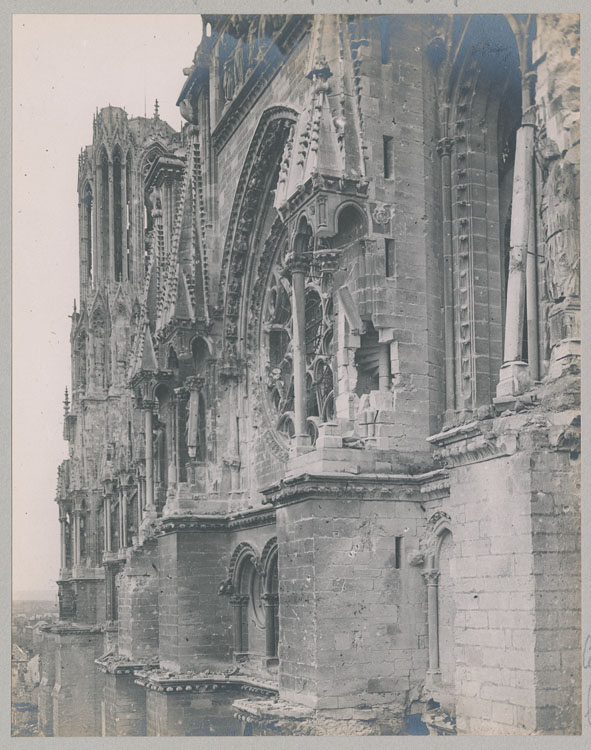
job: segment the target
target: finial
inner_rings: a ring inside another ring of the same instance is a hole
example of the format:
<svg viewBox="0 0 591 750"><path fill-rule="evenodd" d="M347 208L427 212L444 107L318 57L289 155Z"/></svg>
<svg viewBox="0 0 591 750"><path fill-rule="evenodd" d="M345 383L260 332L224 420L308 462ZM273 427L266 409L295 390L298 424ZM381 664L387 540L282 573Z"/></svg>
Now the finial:
<svg viewBox="0 0 591 750"><path fill-rule="evenodd" d="M66 417L69 413L70 409L70 403L68 390L67 386L65 389L63 407L64 405L64 414Z"/></svg>
<svg viewBox="0 0 591 750"><path fill-rule="evenodd" d="M159 119L159 103L157 97L155 100L154 108L154 112L153 119Z"/></svg>
<svg viewBox="0 0 591 750"><path fill-rule="evenodd" d="M76 300L74 297L73 304L73 312L75 315L77 311Z"/></svg>

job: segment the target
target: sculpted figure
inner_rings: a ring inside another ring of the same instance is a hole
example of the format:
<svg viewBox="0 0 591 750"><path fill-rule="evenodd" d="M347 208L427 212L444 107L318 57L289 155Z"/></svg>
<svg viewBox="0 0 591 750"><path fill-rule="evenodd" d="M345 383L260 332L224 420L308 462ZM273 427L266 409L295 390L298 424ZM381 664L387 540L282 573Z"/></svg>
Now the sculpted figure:
<svg viewBox="0 0 591 750"><path fill-rule="evenodd" d="M274 16L267 14L261 14L259 19L258 30L258 38L257 42L258 46L258 57L261 57L264 52L271 43L272 37L274 33L274 21L273 23Z"/></svg>
<svg viewBox="0 0 591 750"><path fill-rule="evenodd" d="M579 268L580 260L577 201L577 177L573 164L562 159L557 159L551 163L547 180L544 187L541 213L546 229L546 260L547 282L549 295L555 302L566 298L579 296Z"/></svg>
<svg viewBox="0 0 591 750"><path fill-rule="evenodd" d="M254 17L248 22L247 43L247 69L250 70L256 63L258 55L258 23L256 17Z"/></svg>
<svg viewBox="0 0 591 750"><path fill-rule="evenodd" d="M224 64L223 83L224 96L226 103L232 100L234 96L235 86L235 68L233 58L228 58Z"/></svg>
<svg viewBox="0 0 591 750"><path fill-rule="evenodd" d="M199 421L199 395L197 390L190 390L189 411L186 430L186 441L189 457L195 459L198 451Z"/></svg>
<svg viewBox="0 0 591 750"><path fill-rule="evenodd" d="M246 44L244 37L246 32L244 19L238 15L232 16L232 23L236 36L236 45L233 58L234 66L234 78L235 90L243 84L245 76L245 70L247 63L246 57L247 53Z"/></svg>
<svg viewBox="0 0 591 750"><path fill-rule="evenodd" d="M101 324L96 326L94 331L93 342L94 346L93 348L94 360L95 380L98 387L104 387L105 351L104 330Z"/></svg>

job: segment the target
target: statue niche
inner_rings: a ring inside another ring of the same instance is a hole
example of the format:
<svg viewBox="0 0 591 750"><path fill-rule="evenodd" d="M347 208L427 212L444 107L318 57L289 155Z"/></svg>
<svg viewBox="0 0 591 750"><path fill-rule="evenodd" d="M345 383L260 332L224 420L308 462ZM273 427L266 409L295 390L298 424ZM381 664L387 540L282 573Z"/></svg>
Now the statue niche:
<svg viewBox="0 0 591 750"><path fill-rule="evenodd" d="M98 389L104 389L106 386L106 327L104 318L101 311L97 311L93 317L91 332L92 336L93 377L93 385Z"/></svg>
<svg viewBox="0 0 591 750"><path fill-rule="evenodd" d="M86 333L83 331L78 335L75 350L75 388L83 391L86 387L87 381L87 338Z"/></svg>

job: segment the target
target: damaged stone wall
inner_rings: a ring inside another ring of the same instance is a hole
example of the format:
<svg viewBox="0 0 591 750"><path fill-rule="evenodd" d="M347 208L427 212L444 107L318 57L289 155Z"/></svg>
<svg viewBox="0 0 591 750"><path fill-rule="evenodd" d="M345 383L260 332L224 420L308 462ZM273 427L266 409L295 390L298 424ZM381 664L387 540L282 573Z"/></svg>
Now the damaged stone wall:
<svg viewBox="0 0 591 750"><path fill-rule="evenodd" d="M426 623L423 608L422 583L417 569L408 567L403 549L415 539L420 510L416 503L401 497L394 501L395 513L390 512L390 503L367 500L310 500L278 510L279 563L281 574L280 617L281 631L280 660L280 691L285 698L316 708L342 719L376 718L383 708L387 713L403 715L408 701L419 694L418 687L426 666ZM396 536L404 541L397 560L395 553Z"/></svg>
<svg viewBox="0 0 591 750"><path fill-rule="evenodd" d="M507 18L488 19L506 55L483 45L484 17L440 17L209 16L213 36L202 39L179 101L186 124L178 135L158 118L128 121L116 107L100 114L142 134L142 157L134 167L133 209L138 231L132 252L146 267L134 281L83 283L81 310L72 317L75 387L64 418L71 456L60 472L58 499L64 523L63 622L43 701L56 674L53 715L44 710L43 725L61 735L346 734L402 733L408 715L430 709L430 728L465 734L523 734L577 731L580 544L578 492L578 47L576 18L540 15L533 47L536 72L538 273L543 361L529 394L506 393L491 404L501 364L506 244L500 217L507 219L510 190L499 185L499 164L512 159L511 130L519 105L519 59ZM283 325L285 372L272 374L270 333ZM71 531L83 516L82 558L75 560ZM284 290L286 319L268 313ZM312 403L332 390L334 412ZM511 124L504 127L503 92L508 93ZM80 188L92 170L81 156ZM277 578L266 563L277 553ZM273 27L273 45L258 35ZM88 334L88 365L80 337ZM86 634L81 623L103 626Z"/></svg>

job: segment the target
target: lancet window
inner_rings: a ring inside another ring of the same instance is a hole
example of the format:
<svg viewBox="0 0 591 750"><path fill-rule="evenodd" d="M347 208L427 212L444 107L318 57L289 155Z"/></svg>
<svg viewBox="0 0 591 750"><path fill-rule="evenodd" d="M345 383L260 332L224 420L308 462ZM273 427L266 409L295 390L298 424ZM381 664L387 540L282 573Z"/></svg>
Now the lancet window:
<svg viewBox="0 0 591 750"><path fill-rule="evenodd" d="M331 275L313 260L313 253L305 253L302 257L305 278L303 304L304 308L303 355L305 359L306 412L306 431L314 443L318 434L318 425L334 418L334 387L332 346L334 322ZM270 273L263 311L262 338L269 411L276 430L287 438L295 436L293 316L293 285L284 263L285 246L282 248Z"/></svg>
<svg viewBox="0 0 591 750"><path fill-rule="evenodd" d="M82 209L81 238L81 251L82 261L86 266L86 281L91 284L93 279L93 260L92 256L93 250L93 243L92 239L93 229L93 199L91 187L87 184L83 193L81 211Z"/></svg>
<svg viewBox="0 0 591 750"><path fill-rule="evenodd" d="M113 208L114 214L113 218L114 232L114 277L116 281L121 281L123 274L123 223L122 178L122 164L120 151L116 150L113 160Z"/></svg>

